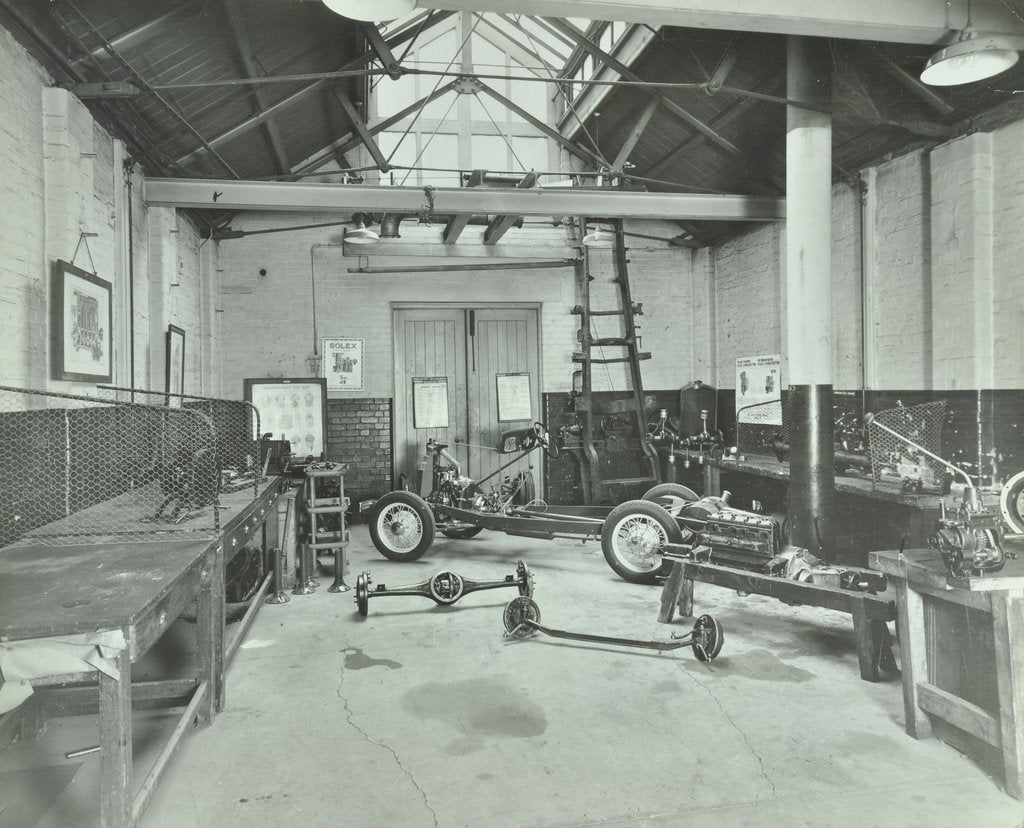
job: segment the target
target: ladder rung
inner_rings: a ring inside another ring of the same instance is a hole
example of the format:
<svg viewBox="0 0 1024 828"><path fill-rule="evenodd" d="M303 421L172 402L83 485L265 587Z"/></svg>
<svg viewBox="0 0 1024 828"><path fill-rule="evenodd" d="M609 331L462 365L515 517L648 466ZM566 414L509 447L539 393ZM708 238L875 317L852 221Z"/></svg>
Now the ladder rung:
<svg viewBox="0 0 1024 828"><path fill-rule="evenodd" d="M633 361L631 357L612 358L595 358L580 352L573 353L573 362L589 362L598 364L621 363ZM651 358L650 352L639 352L635 355L637 360L646 360Z"/></svg>
<svg viewBox="0 0 1024 828"><path fill-rule="evenodd" d="M624 315L625 312L622 310L606 310L596 311L592 310L588 312L590 316L603 316L620 315Z"/></svg>
<svg viewBox="0 0 1024 828"><path fill-rule="evenodd" d="M590 340L590 346L627 346L635 344L635 339L632 339L620 337L609 337L605 338L600 338Z"/></svg>

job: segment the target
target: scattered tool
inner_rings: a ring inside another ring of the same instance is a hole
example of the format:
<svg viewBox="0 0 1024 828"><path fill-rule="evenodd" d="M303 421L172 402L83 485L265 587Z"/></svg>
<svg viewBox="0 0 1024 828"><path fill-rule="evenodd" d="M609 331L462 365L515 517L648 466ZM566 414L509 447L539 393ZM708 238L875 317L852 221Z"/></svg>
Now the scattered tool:
<svg viewBox="0 0 1024 828"><path fill-rule="evenodd" d="M697 619L691 632L680 636L673 635L671 641L644 641L557 630L540 625L540 609L530 596L520 596L509 602L504 609L503 619L507 637L522 639L528 638L539 632L557 638L634 647L663 651L676 649L690 645L697 660L710 663L720 652L725 638L722 626L712 615L702 615Z"/></svg>
<svg viewBox="0 0 1024 828"><path fill-rule="evenodd" d="M476 591L508 587L518 587L520 596L529 598L533 591L533 577L525 563L519 560L516 575L506 575L503 580L481 581L469 580L451 571L442 571L419 583L389 589L382 583L371 589L372 581L368 572L362 572L356 580L356 599L359 615L367 617L369 598L404 595L417 595L430 598L440 605L448 605L453 604L465 595Z"/></svg>

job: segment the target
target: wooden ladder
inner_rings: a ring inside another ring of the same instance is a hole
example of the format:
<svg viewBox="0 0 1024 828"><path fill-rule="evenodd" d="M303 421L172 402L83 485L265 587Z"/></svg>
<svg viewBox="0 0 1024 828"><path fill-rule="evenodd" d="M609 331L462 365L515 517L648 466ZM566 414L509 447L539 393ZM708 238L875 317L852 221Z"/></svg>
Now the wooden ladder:
<svg viewBox="0 0 1024 828"><path fill-rule="evenodd" d="M577 277L581 286L582 304L574 307L571 312L581 317L578 335L581 349L573 354L573 362L579 364L582 376L581 391L575 399L575 406L581 423L580 444L578 454L584 503L589 505L602 500L609 486L652 485L660 481L658 457L654 449L643 437L647 429L646 406L640 366L640 361L650 359L651 354L640 350L635 317L643 315L642 304L633 303L629 280L622 219L613 221L615 240L614 266L619 304L619 309L594 310L591 305L589 258L586 247L576 266ZM595 405L592 396L592 368L594 364L607 364L626 363L629 367L632 396L630 400L603 406L605 413L627 413L634 416L641 449L643 453L642 462L648 474L640 477L602 478L600 460L595 444L594 429ZM600 316L617 316L622 318L622 336L593 337L591 318ZM605 357L604 348L621 349L616 357ZM601 348L600 356L593 356L592 348ZM581 236L586 225L580 221Z"/></svg>

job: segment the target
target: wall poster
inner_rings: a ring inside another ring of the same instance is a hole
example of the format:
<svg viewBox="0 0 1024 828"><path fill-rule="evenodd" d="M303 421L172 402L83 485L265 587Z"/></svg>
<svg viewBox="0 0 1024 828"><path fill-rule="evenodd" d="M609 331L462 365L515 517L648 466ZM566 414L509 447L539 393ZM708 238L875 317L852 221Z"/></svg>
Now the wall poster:
<svg viewBox="0 0 1024 828"><path fill-rule="evenodd" d="M364 342L363 338L335 337L324 337L322 341L322 357L323 373L329 391L363 391Z"/></svg>
<svg viewBox="0 0 1024 828"><path fill-rule="evenodd" d="M55 379L94 382L109 382L112 377L112 292L110 283L95 275L59 259L53 270L51 335L52 339L53 374Z"/></svg>
<svg viewBox="0 0 1024 828"><path fill-rule="evenodd" d="M529 420L533 420L530 375L527 371L520 373L496 374L498 421L503 422Z"/></svg>
<svg viewBox="0 0 1024 828"><path fill-rule="evenodd" d="M737 421L770 425L782 425L781 386L781 354L771 354L736 358L736 403ZM739 412L746 409L741 416Z"/></svg>
<svg viewBox="0 0 1024 828"><path fill-rule="evenodd" d="M448 377L412 377L413 397L413 417L415 429L447 428L449 424L448 391Z"/></svg>
<svg viewBox="0 0 1024 828"><path fill-rule="evenodd" d="M249 378L244 380L244 398L256 407L260 416L259 430L265 434L270 432L272 439L286 439L290 441L293 454L301 458L309 456L320 458L326 453L326 380L322 378Z"/></svg>

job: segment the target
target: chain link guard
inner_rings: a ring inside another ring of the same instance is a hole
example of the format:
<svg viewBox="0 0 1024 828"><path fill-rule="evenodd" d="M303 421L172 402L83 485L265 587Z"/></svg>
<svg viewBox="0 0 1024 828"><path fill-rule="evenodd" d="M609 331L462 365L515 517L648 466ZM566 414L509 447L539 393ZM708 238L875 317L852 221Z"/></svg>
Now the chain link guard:
<svg viewBox="0 0 1024 828"><path fill-rule="evenodd" d="M527 620L539 623L541 618L539 607L531 597L525 595L521 595L511 600L506 606L503 613L503 621L507 637L522 639L532 637L536 633L530 626L525 623Z"/></svg>

